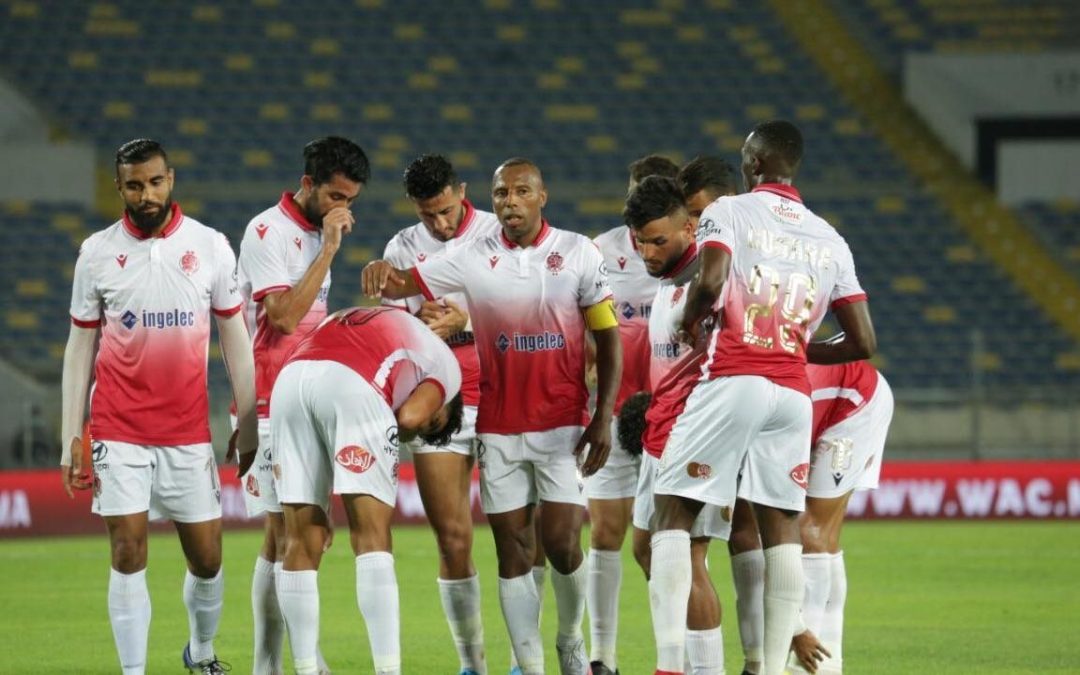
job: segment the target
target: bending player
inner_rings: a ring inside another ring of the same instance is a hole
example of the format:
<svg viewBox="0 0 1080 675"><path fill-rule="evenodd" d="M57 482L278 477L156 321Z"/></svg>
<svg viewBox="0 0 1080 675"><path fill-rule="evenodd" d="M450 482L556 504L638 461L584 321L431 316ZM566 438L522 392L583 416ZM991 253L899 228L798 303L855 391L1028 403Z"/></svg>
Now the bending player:
<svg viewBox="0 0 1080 675"><path fill-rule="evenodd" d="M442 605L459 657L462 675L487 673L478 575L472 560L471 473L477 448L475 424L480 393L480 366L463 293L453 293L434 301L426 301L422 294L400 300L383 300L383 304L398 307L424 319L432 330L449 345L461 368L464 414L461 430L444 446L410 443L420 493L428 519L434 531L440 555L438 586ZM421 221L398 232L385 247L384 259L402 269L497 233L500 225L494 214L476 209L466 197L466 184L459 181L450 162L438 155L424 155L414 160L404 171L405 193Z"/></svg>
<svg viewBox="0 0 1080 675"><path fill-rule="evenodd" d="M621 346L603 258L591 241L581 235L552 228L540 214L548 197L539 168L529 160L517 158L504 162L494 173L492 188L493 209L501 224L501 232L403 271L384 261L372 261L363 272L364 293L399 298L423 293L429 300L453 292L464 292L471 312L481 367L481 395L477 423L482 499L495 539L499 563L500 600L518 663L525 674L544 673L544 656L538 624L540 601L532 574L534 551L533 513L536 502L542 503L541 535L552 573L559 619L556 643L562 673L585 674L588 666L581 629L585 600L586 570L580 539L585 500L580 475L591 476L605 463L610 449L610 427L621 368ZM585 327L591 330L597 346L598 393L594 416L589 420L584 372Z"/></svg>
<svg viewBox="0 0 1080 675"><path fill-rule="evenodd" d="M589 581L587 587L587 603L590 620L590 675L618 674L616 654L619 594L622 576L621 547L631 520L640 463L640 453L632 455L619 444L615 432L620 409L624 400L635 392L649 389L649 357L648 322L657 282L647 271L635 242L632 230L624 224L603 233L594 240L604 257L613 294L617 300L617 310L623 354L623 370L614 410L612 450L605 465L585 482L590 522ZM630 191L649 175L675 176L679 169L670 159L651 154L630 164Z"/></svg>
<svg viewBox="0 0 1080 675"><path fill-rule="evenodd" d="M241 293L254 305L253 345L256 365L256 388L258 403L260 457L252 454L241 457L241 477L248 516L264 515L264 543L255 563L251 593L254 626L254 675L276 675L284 672L282 661L284 626L275 588L275 576L281 571L285 550L284 521L272 471L269 412L272 387L285 359L297 342L325 318L331 278L330 267L344 239L355 223L350 208L370 176L367 157L359 146L344 138L328 137L309 142L304 148L304 173L297 193L285 192L277 203L250 220L241 245L239 263ZM319 652L320 669L329 672Z"/></svg>
<svg viewBox="0 0 1080 675"><path fill-rule="evenodd" d="M789 122L775 121L757 125L744 144L742 170L749 194L718 199L703 211L697 235L701 251L701 272L689 288L681 330L684 344L695 344L719 306L719 321L709 332L702 380L697 382L673 428L656 481L656 532L653 536L650 596L658 654L657 673L681 672L685 638L684 618L691 587L690 529L704 504L730 505L737 495L753 503L763 544L765 561L763 670L767 675L782 674L802 602L803 582L798 514L804 507L812 413L805 362L843 362L870 357L876 346L866 298L858 282L849 248L831 226L808 210L792 183L802 157L802 134ZM833 345L806 344L823 317L829 304L846 337Z"/></svg>
<svg viewBox="0 0 1080 675"><path fill-rule="evenodd" d="M319 633L319 595L316 576L329 534L329 493L340 494L348 519L356 570L356 598L368 630L375 674L395 675L401 672L399 598L391 546L390 527L397 491L398 443L417 437L432 445L445 445L461 425L460 370L448 346L416 318L392 308L354 308L334 313L300 341L283 366L274 386L271 438L275 464L280 467L278 491L284 514L287 544L283 570L277 577L277 592L288 631L297 675L317 673L316 649Z"/></svg>

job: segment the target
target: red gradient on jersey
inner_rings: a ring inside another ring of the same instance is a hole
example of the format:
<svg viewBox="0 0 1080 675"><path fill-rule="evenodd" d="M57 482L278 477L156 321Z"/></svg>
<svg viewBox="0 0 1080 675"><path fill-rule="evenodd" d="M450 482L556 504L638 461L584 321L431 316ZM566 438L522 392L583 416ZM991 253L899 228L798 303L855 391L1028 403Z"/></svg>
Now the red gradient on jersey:
<svg viewBox="0 0 1080 675"><path fill-rule="evenodd" d="M654 365L654 374L659 378L655 383L650 404L645 416L646 427L642 437L644 450L654 457L661 457L675 423L685 409L686 401L697 383L701 379L702 365L706 359L706 352L699 348L668 364L667 372L658 372Z"/></svg>
<svg viewBox="0 0 1080 675"><path fill-rule="evenodd" d="M253 343L257 408L257 416L265 418L269 416L271 392L277 377L294 347L326 317L327 309L325 301L316 300L309 311L302 317L292 334L283 334L271 325L261 300L267 295L263 294L259 299L256 309L256 327Z"/></svg>
<svg viewBox="0 0 1080 675"><path fill-rule="evenodd" d="M812 439L815 444L825 430L847 419L865 405L873 396L877 389L879 376L877 371L870 362L865 360L835 365L807 365L807 373L813 394L813 430ZM862 399L862 403L857 405L851 398L840 396L822 398L820 393L825 390L850 390L856 392Z"/></svg>
<svg viewBox="0 0 1080 675"><path fill-rule="evenodd" d="M623 321L621 317L618 325L623 354L623 365L622 376L616 398L614 412L618 415L625 400L637 392L649 390L651 345L649 338L648 322L637 317L630 321Z"/></svg>
<svg viewBox="0 0 1080 675"><path fill-rule="evenodd" d="M471 343L450 345L452 351L459 364L462 379L461 390L463 404L469 406L478 406L480 399L480 364L475 343Z"/></svg>

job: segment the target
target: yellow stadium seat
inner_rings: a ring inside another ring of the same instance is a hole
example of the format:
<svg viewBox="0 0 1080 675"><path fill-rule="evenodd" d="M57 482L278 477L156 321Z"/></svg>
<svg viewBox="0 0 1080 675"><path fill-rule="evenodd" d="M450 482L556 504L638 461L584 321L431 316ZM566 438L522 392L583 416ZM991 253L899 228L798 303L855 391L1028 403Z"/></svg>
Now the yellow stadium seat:
<svg viewBox="0 0 1080 675"><path fill-rule="evenodd" d="M825 110L822 105L814 103L815 104L800 104L796 106L796 118L800 120L822 120L825 116Z"/></svg>
<svg viewBox="0 0 1080 675"><path fill-rule="evenodd" d="M137 36L140 32L140 26L138 22L132 20L101 18L91 18L85 22L83 30L88 35L98 36L131 37Z"/></svg>
<svg viewBox="0 0 1080 675"><path fill-rule="evenodd" d="M38 328L40 323L38 315L34 312L15 310L7 311L6 318L7 327L18 330L29 330Z"/></svg>
<svg viewBox="0 0 1080 675"><path fill-rule="evenodd" d="M364 119L370 121L385 121L393 119L394 115L393 108L386 104L370 104L362 107L361 112Z"/></svg>
<svg viewBox="0 0 1080 675"><path fill-rule="evenodd" d="M134 116L134 107L130 102L124 101L110 101L105 104L102 109L103 116L108 119L132 119Z"/></svg>
<svg viewBox="0 0 1080 675"><path fill-rule="evenodd" d="M401 159L398 152L390 150L378 150L374 152L372 161L375 166L386 169L395 170L400 169L401 165Z"/></svg>
<svg viewBox="0 0 1080 675"><path fill-rule="evenodd" d="M354 264L363 264L375 258L371 249L363 246L350 246L345 249L345 258L347 263Z"/></svg>
<svg viewBox="0 0 1080 675"><path fill-rule="evenodd" d="M35 298L44 296L48 294L48 285L44 279L21 279L16 282L15 292L17 296Z"/></svg>
<svg viewBox="0 0 1080 675"><path fill-rule="evenodd" d="M324 56L335 56L340 54L341 48L340 44L337 40L330 38L322 37L314 40L310 47L310 52L315 55Z"/></svg>
<svg viewBox="0 0 1080 675"><path fill-rule="evenodd" d="M524 27L519 25L501 25L496 28L496 38L503 41L516 43L524 41L526 36L526 32Z"/></svg>
<svg viewBox="0 0 1080 675"><path fill-rule="evenodd" d="M442 118L448 121L461 122L470 122L473 118L472 110L467 104L448 104L441 107L441 114Z"/></svg>
<svg viewBox="0 0 1080 675"><path fill-rule="evenodd" d="M956 245L946 248L946 257L949 262L956 263L967 263L974 262L977 258L977 253L974 247L969 245Z"/></svg>
<svg viewBox="0 0 1080 675"><path fill-rule="evenodd" d="M673 23L673 18L670 12L660 10L638 9L629 9L621 12L619 16L619 21L625 25L633 26L654 27L668 26Z"/></svg>
<svg viewBox="0 0 1080 675"><path fill-rule="evenodd" d="M835 132L840 135L849 136L855 136L863 134L863 128L861 122L856 118L845 118L836 120L833 126Z"/></svg>
<svg viewBox="0 0 1080 675"><path fill-rule="evenodd" d="M19 2L13 2L10 6L9 11L9 15L14 18L28 19L38 17L40 13L40 6L35 2L21 1Z"/></svg>
<svg viewBox="0 0 1080 675"><path fill-rule="evenodd" d="M294 25L288 22L280 21L273 21L266 24L264 28L264 33L267 38L278 40L292 40L296 35L296 29Z"/></svg>
<svg viewBox="0 0 1080 675"><path fill-rule="evenodd" d="M660 72L661 68L661 64L660 61L653 57L644 56L633 59L631 65L634 71L641 73L654 74Z"/></svg>
<svg viewBox="0 0 1080 675"><path fill-rule="evenodd" d="M101 2L90 5L89 12L89 16L93 18L118 18L120 15L120 10L115 4Z"/></svg>
<svg viewBox="0 0 1080 675"><path fill-rule="evenodd" d="M762 59L756 62L757 70L762 73L773 74L783 72L786 67L782 59L773 55L772 57Z"/></svg>
<svg viewBox="0 0 1080 675"><path fill-rule="evenodd" d="M577 213L588 216L601 216L614 217L621 213L624 206L624 200L619 198L587 198L579 201L576 206Z"/></svg>
<svg viewBox="0 0 1080 675"><path fill-rule="evenodd" d="M439 56L428 59L428 67L432 72L443 73L451 73L456 72L460 69L457 60L451 56Z"/></svg>
<svg viewBox="0 0 1080 675"><path fill-rule="evenodd" d="M249 54L230 54L225 57L224 64L226 70L243 72L252 70L254 66L254 58Z"/></svg>
<svg viewBox="0 0 1080 675"><path fill-rule="evenodd" d="M1057 355L1055 362L1056 368L1060 370L1067 370L1071 371L1080 370L1080 352L1065 352Z"/></svg>
<svg viewBox="0 0 1080 675"><path fill-rule="evenodd" d="M332 87L334 83L334 79L332 74L328 72L323 72L308 72L304 74L303 83L305 87L315 89L324 89Z"/></svg>
<svg viewBox="0 0 1080 675"><path fill-rule="evenodd" d="M954 322L956 319L956 312L951 306L943 305L932 305L924 308L923 313L925 320L931 323L941 324Z"/></svg>
<svg viewBox="0 0 1080 675"><path fill-rule="evenodd" d="M13 199L3 202L3 205L5 212L11 215L28 215L31 211L31 205L28 200Z"/></svg>
<svg viewBox="0 0 1080 675"><path fill-rule="evenodd" d="M642 73L624 73L616 76L615 81L616 88L622 90L640 90L645 88L647 84L647 79Z"/></svg>
<svg viewBox="0 0 1080 675"><path fill-rule="evenodd" d="M409 76L407 83L410 89L427 90L437 89L439 83L435 74L426 72L414 73Z"/></svg>
<svg viewBox="0 0 1080 675"><path fill-rule="evenodd" d="M395 216L402 218L415 217L415 210L411 202L404 200L395 200L391 205L391 213Z"/></svg>
<svg viewBox="0 0 1080 675"><path fill-rule="evenodd" d="M169 150L169 157L171 165L178 168L187 168L196 165L195 155L190 150L183 148L175 148Z"/></svg>
<svg viewBox="0 0 1080 675"><path fill-rule="evenodd" d="M95 52L77 51L69 54L68 61L69 66L74 69L85 70L89 70L96 69L99 64L98 56Z"/></svg>
<svg viewBox="0 0 1080 675"><path fill-rule="evenodd" d="M608 153L616 151L619 148L617 139L613 136L609 135L595 135L587 137L586 142L586 146L590 152L599 153Z"/></svg>
<svg viewBox="0 0 1080 675"><path fill-rule="evenodd" d="M545 118L551 121L564 122L596 121L599 116L596 106L585 104L553 104L545 107Z"/></svg>
<svg viewBox="0 0 1080 675"><path fill-rule="evenodd" d="M776 108L770 104L753 104L745 107L745 113L747 117L753 120L767 120L777 118Z"/></svg>
<svg viewBox="0 0 1080 675"><path fill-rule="evenodd" d="M400 151L405 151L410 147L410 143L406 137L399 134L385 134L378 139L378 147L383 150Z"/></svg>
<svg viewBox="0 0 1080 675"><path fill-rule="evenodd" d="M878 213L887 214L896 214L906 211L906 202L902 197L894 195L887 195L879 197L875 201L875 209Z"/></svg>
<svg viewBox="0 0 1080 675"><path fill-rule="evenodd" d="M916 276L900 276L893 278L891 286L894 291L903 294L916 294L925 292L926 288L926 284L922 277Z"/></svg>
<svg viewBox="0 0 1080 675"><path fill-rule="evenodd" d="M561 0L533 0L533 6L537 9L547 11L556 10L562 8Z"/></svg>
<svg viewBox="0 0 1080 675"><path fill-rule="evenodd" d="M55 213L51 220L52 226L59 231L71 233L81 231L85 225L81 217L73 214L61 213Z"/></svg>
<svg viewBox="0 0 1080 675"><path fill-rule="evenodd" d="M556 69L564 73L571 74L576 74L584 72L585 68L585 62L583 58L575 56L556 58L555 65Z"/></svg>
<svg viewBox="0 0 1080 675"><path fill-rule="evenodd" d="M199 21L211 23L220 22L224 16L221 7L210 5L196 5L192 11L192 17L195 21Z"/></svg>
<svg viewBox="0 0 1080 675"><path fill-rule="evenodd" d="M336 121L342 119L342 112L339 105L332 103L321 103L312 105L309 112L309 116L312 120L321 121Z"/></svg>
<svg viewBox="0 0 1080 675"><path fill-rule="evenodd" d="M478 157L475 153L468 151L454 151L456 152L451 152L449 158L453 166L460 168L476 168L479 163Z"/></svg>
<svg viewBox="0 0 1080 675"><path fill-rule="evenodd" d="M618 56L625 58L634 58L646 55L646 48L644 43L635 41L622 41L616 44L616 52Z"/></svg>
<svg viewBox="0 0 1080 675"><path fill-rule="evenodd" d="M700 26L680 26L676 32L677 39L683 42L701 42L705 40L706 34L704 27Z"/></svg>
<svg viewBox="0 0 1080 675"><path fill-rule="evenodd" d="M205 119L197 118L181 118L177 124L177 129L180 134L191 136L202 136L206 134L208 129L208 125Z"/></svg>
<svg viewBox="0 0 1080 675"><path fill-rule="evenodd" d="M713 120L706 120L702 122L702 132L709 135L719 136L730 133L732 128L729 120L715 119Z"/></svg>
<svg viewBox="0 0 1080 675"><path fill-rule="evenodd" d="M288 119L290 115L290 109L288 105L280 102L267 103L260 106L259 117L262 119L278 121Z"/></svg>
<svg viewBox="0 0 1080 675"><path fill-rule="evenodd" d="M63 358L66 348L66 343L61 343L53 342L48 345L49 357L55 360L59 360Z"/></svg>
<svg viewBox="0 0 1080 675"><path fill-rule="evenodd" d="M485 0L485 6L491 10L500 10L498 11L506 10L511 8L511 0Z"/></svg>
<svg viewBox="0 0 1080 675"><path fill-rule="evenodd" d="M263 168L271 166L273 162L273 157L271 153L264 149L245 150L242 154L242 159L244 166L251 168Z"/></svg>
<svg viewBox="0 0 1080 675"><path fill-rule="evenodd" d="M355 0L355 3L358 8L371 10L372 9L378 9L384 6L383 0Z"/></svg>
<svg viewBox="0 0 1080 675"><path fill-rule="evenodd" d="M394 27L393 34L395 39L401 41L418 41L423 39L425 34L423 26L419 24L399 24Z"/></svg>
<svg viewBox="0 0 1080 675"><path fill-rule="evenodd" d="M537 87L541 89L550 90L557 90L564 89L567 85L566 77L561 73L544 73L537 76Z"/></svg>
<svg viewBox="0 0 1080 675"><path fill-rule="evenodd" d="M1001 369L1002 365L1002 360L999 354L991 352L983 352L974 359L975 366L984 371L996 371Z"/></svg>
<svg viewBox="0 0 1080 675"><path fill-rule="evenodd" d="M203 80L202 75L199 71L189 70L155 70L146 71L144 78L144 83L149 86L164 87L183 87L188 88L201 86Z"/></svg>

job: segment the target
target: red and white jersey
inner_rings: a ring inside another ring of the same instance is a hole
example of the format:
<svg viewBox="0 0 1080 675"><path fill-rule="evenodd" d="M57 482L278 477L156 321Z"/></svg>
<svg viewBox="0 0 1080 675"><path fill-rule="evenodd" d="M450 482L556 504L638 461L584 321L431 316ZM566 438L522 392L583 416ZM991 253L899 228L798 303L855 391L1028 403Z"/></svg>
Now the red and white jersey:
<svg viewBox="0 0 1080 675"><path fill-rule="evenodd" d="M421 383L429 380L442 390L444 403L458 394L461 386L461 373L449 347L421 321L408 313L387 307L357 308L336 311L300 340L285 362L329 360L340 363L355 371L378 390L392 410L397 411Z"/></svg>
<svg viewBox="0 0 1080 675"><path fill-rule="evenodd" d="M293 333L287 335L275 330L268 320L262 301L270 293L289 290L299 283L321 250L322 240L321 231L307 220L294 201L292 192L285 192L277 204L254 217L248 224L240 247L239 264L240 288L254 315L254 325L249 327L253 335L257 412L260 417L268 417L271 390L288 354L304 335L314 329L327 315L327 299L332 278L328 271L312 306L301 319Z"/></svg>
<svg viewBox="0 0 1080 675"><path fill-rule="evenodd" d="M142 445L187 445L211 441L208 419L207 366L211 311L224 318L241 311L243 303L237 284L235 256L224 235L183 214L175 202L168 222L158 237L148 237L125 216L119 221L83 241L75 268L70 314L75 325L85 328L102 328L95 366L95 383L91 399L91 436L96 440L110 440Z"/></svg>
<svg viewBox="0 0 1080 675"><path fill-rule="evenodd" d="M631 229L624 225L612 229L596 237L594 241L602 253L607 269L616 307L623 353L623 370L614 410L618 414L625 399L639 391L649 390L649 317L658 281L649 275L646 267L637 250Z"/></svg>
<svg viewBox="0 0 1080 675"><path fill-rule="evenodd" d="M501 231L419 264L413 274L428 300L454 292L464 292L469 306L481 368L481 395L476 428L481 433L513 434L586 424L588 395L584 377L586 326L582 310L611 297L603 257L590 239L578 234L553 228L545 221L533 245L523 248L509 241Z"/></svg>
<svg viewBox="0 0 1080 675"><path fill-rule="evenodd" d="M719 301L721 320L709 339L709 356L704 373L707 378L736 375L757 375L809 395L805 354L806 342L820 324L828 308L867 299L857 279L852 255L846 241L825 221L804 207L797 189L789 185L763 184L746 194L722 197L712 203L702 214L697 235L699 247L718 246L728 251L732 258L730 274Z"/></svg>
<svg viewBox="0 0 1080 675"><path fill-rule="evenodd" d="M812 390L811 395L813 406L813 448L824 431L847 419L863 408L873 396L878 386L879 374L869 361L863 360L835 365L823 365L807 364L807 373Z"/></svg>
<svg viewBox="0 0 1080 675"><path fill-rule="evenodd" d="M705 353L702 349L694 351L677 340L677 332L685 312L686 292L698 269L696 244L691 244L678 264L669 275L660 280L652 304L652 311L648 326L650 345L650 389L652 396L646 415L646 428L642 438L645 451L656 457L660 457L677 418L685 408L685 402L701 375L701 366Z"/></svg>
<svg viewBox="0 0 1080 675"><path fill-rule="evenodd" d="M398 232L386 246L383 258L398 269L408 269L428 260L482 238L497 235L500 226L495 214L475 209L469 200L463 200L465 210L461 224L451 240L444 242L434 237L422 222L413 225ZM480 369L471 323L465 330L447 340L461 368L463 404L473 406L478 405L480 394ZM418 295L409 298L396 300L383 299L383 304L404 309L415 316L424 301L423 296ZM463 293L449 293L444 297L465 309L468 300Z"/></svg>

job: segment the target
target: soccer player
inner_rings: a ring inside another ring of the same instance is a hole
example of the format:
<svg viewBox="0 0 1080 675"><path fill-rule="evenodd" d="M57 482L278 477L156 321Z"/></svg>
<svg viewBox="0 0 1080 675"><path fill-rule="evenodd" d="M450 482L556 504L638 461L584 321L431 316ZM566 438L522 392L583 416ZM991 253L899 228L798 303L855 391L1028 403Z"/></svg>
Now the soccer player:
<svg viewBox="0 0 1080 675"><path fill-rule="evenodd" d="M585 483L591 527L587 604L590 620L590 666L592 675L617 674L616 651L619 594L622 576L621 547L630 523L641 455L632 455L618 444L616 432L619 411L624 400L633 393L648 389L649 355L648 320L657 283L647 271L629 227L620 225L596 237L594 241L603 255L613 293L616 299L623 358L622 376L615 404L612 428L613 445L607 463ZM630 191L649 175L676 176L678 166L665 157L650 155L630 163Z"/></svg>
<svg viewBox="0 0 1080 675"><path fill-rule="evenodd" d="M805 578L805 592L802 609L805 628L793 641L797 663L792 664L793 669L832 675L842 673L842 634L847 582L840 536L848 501L853 491L875 489L878 485L885 442L894 409L892 391L885 379L868 361L856 361L840 365L826 366L809 365L807 371L812 389L813 413L813 440L805 511L800 518L803 549L802 561ZM820 638L824 653L817 649L815 636Z"/></svg>
<svg viewBox="0 0 1080 675"><path fill-rule="evenodd" d="M481 371L481 394L477 422L482 501L494 534L499 564L500 601L518 663L525 674L544 673L544 658L538 623L540 601L531 571L534 551L533 506L542 503L541 538L550 563L559 619L556 643L562 673L584 674L588 667L580 624L584 613L586 573L580 539L585 501L580 474L590 476L605 463L610 449L610 427L621 368L621 346L603 258L591 241L581 235L552 228L540 214L548 198L539 168L528 159L509 159L495 170L492 187L493 208L502 226L499 233L402 271L383 261L372 261L363 272L364 293L404 298L422 292L429 300L456 291L466 294L475 333ZM596 340L598 384L596 410L589 420L584 372L586 327Z"/></svg>
<svg viewBox="0 0 1080 675"><path fill-rule="evenodd" d="M751 506L745 500L737 498L732 517L731 531L728 543L736 600L736 606L741 644L744 655L744 674L755 675L759 672L762 659L762 643L764 626L763 613L764 561L757 525ZM719 197L735 193L733 168L720 157L704 156L693 159L680 170L677 180L684 195L691 220L696 227L704 209Z"/></svg>
<svg viewBox="0 0 1080 675"><path fill-rule="evenodd" d="M331 264L355 221L349 209L370 177L369 161L361 148L351 141L338 137L326 137L308 143L304 149L304 171L297 193L284 192L277 203L255 216L248 224L240 249L239 264L241 290L247 301L254 304L255 323L253 332L260 456L243 456L240 469L250 467L241 478L249 517L264 514L264 543L256 560L251 592L254 627L254 674L271 675L283 672L282 653L284 626L275 588L275 574L280 573L284 552L284 522L274 480L269 415L271 390L285 359L294 346L326 316Z"/></svg>
<svg viewBox="0 0 1080 675"><path fill-rule="evenodd" d="M449 345L461 368L464 414L462 428L445 447L416 443L410 444L420 495L436 538L440 556L438 584L441 601L458 654L463 675L487 673L480 599L480 583L472 558L471 473L477 448L475 424L480 394L480 367L463 293L451 293L435 301L426 301L422 294L400 300L383 300L383 304L396 306L422 318ZM398 232L385 247L384 259L395 267L406 268L499 232L499 222L492 213L476 209L466 197L466 184L459 180L450 162L440 155L423 155L414 160L404 171L405 193L421 221Z"/></svg>
<svg viewBox="0 0 1080 675"><path fill-rule="evenodd" d="M276 576L277 591L290 640L297 675L317 673L316 647L319 633L319 595L316 574L329 537L329 493L340 494L348 519L356 569L356 598L367 627L376 675L395 675L401 672L399 599L391 546L390 526L396 498L399 442L418 437L433 445L445 445L461 426L460 370L448 346L415 317L392 308L354 308L335 312L302 339L288 357L276 381L272 397L271 438L275 464L281 468L278 489L285 519L287 544L283 571Z"/></svg>
<svg viewBox="0 0 1080 675"><path fill-rule="evenodd" d="M652 538L650 596L658 653L657 673L681 672L685 633L682 624L692 581L689 530L704 504L731 505L737 494L754 505L765 554L763 671L768 675L783 671L802 600L803 581L798 513L804 509L812 412L805 362L838 363L870 357L876 345L865 294L858 283L849 247L830 225L807 209L792 182L802 157L802 135L787 121L770 121L754 127L742 150L742 170L749 193L715 200L703 213L697 234L702 270L689 289L681 328L684 342L693 344L718 305L719 319L707 336L707 357L702 373L671 433L656 479L656 531ZM806 344L822 319L829 304L846 336L834 344Z"/></svg>
<svg viewBox="0 0 1080 675"><path fill-rule="evenodd" d="M145 672L151 605L146 582L148 519L163 517L173 520L188 564L182 589L191 634L182 656L187 669L203 673L225 672L213 649L223 598L220 485L213 452L208 418L207 363L211 313L217 320L220 342L238 411L237 447L245 452L257 446L253 358L237 286L235 257L224 235L184 215L172 196L175 176L163 147L154 140L138 139L122 145L115 154L116 185L125 207L122 219L83 242L75 268L71 308L72 325L64 355L62 480L67 493L93 486L93 512L103 516L110 536L111 562L108 597L109 616L123 673ZM83 472L80 437L92 367L95 379L90 417L93 476Z"/></svg>
<svg viewBox="0 0 1080 675"><path fill-rule="evenodd" d="M649 336L651 348L650 385L653 394L646 417L647 423L641 443L646 451L634 501L634 553L646 574L650 578L649 539L654 524L653 491L658 466L664 454L671 428L682 411L687 396L699 378L704 352L680 344L677 333L685 307L687 288L697 271L697 249L694 226L687 210L682 193L675 180L654 176L646 179L628 195L623 216L633 231L636 243L650 275L660 278L649 322ZM723 643L721 629L721 607L707 567L708 544L711 539L727 539L730 530L731 506L708 504L698 514L690 530L692 582L687 613L683 619L686 630L686 657L691 672L700 675L718 675L723 672ZM734 193L734 184L730 183L725 192Z"/></svg>

